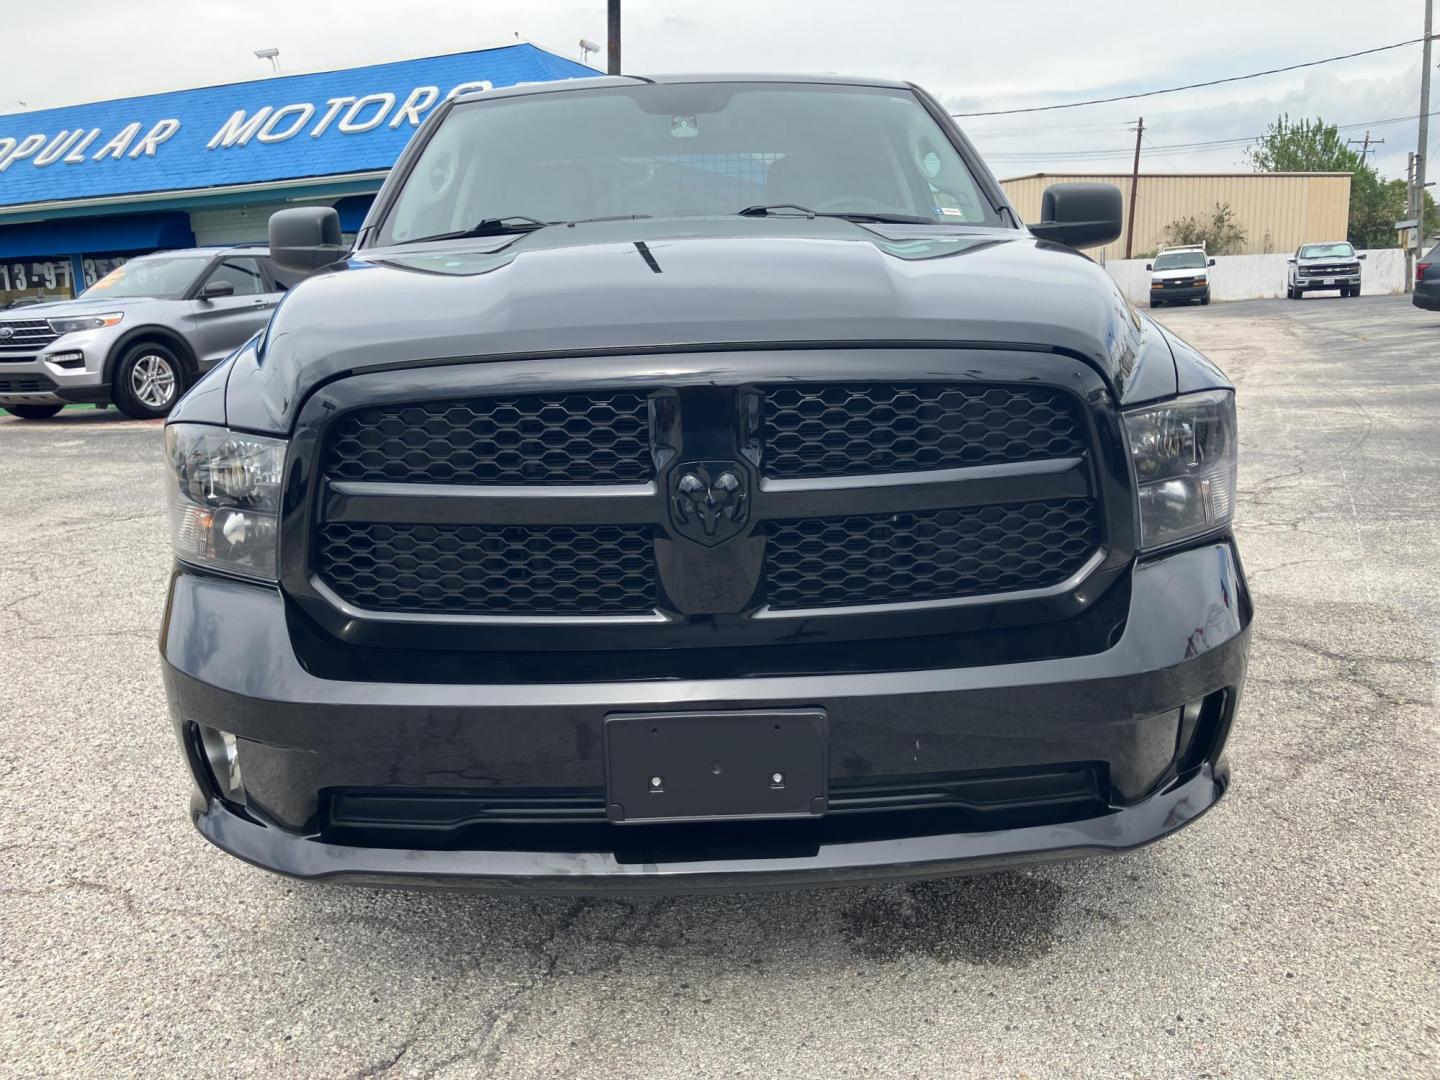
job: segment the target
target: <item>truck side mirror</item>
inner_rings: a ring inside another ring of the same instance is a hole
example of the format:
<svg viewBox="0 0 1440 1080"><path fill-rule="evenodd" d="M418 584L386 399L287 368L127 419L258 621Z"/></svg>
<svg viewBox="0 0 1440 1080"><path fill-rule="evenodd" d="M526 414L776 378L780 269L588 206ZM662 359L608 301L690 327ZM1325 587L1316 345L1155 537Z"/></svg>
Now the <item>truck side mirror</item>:
<svg viewBox="0 0 1440 1080"><path fill-rule="evenodd" d="M1357 258L1361 260L1365 260L1368 256L1364 253L1358 253Z"/></svg>
<svg viewBox="0 0 1440 1080"><path fill-rule="evenodd" d="M1096 247L1112 242L1120 236L1123 226L1123 198L1118 187L1107 183L1056 183L1045 190L1042 197L1041 221L1030 225L1030 231L1038 237L1075 248Z"/></svg>
<svg viewBox="0 0 1440 1080"><path fill-rule="evenodd" d="M1287 258L1287 263L1293 265L1297 263L1297 259L1294 255Z"/></svg>
<svg viewBox="0 0 1440 1080"><path fill-rule="evenodd" d="M343 242L339 216L333 207L297 207L278 211L271 215L268 226L269 251L272 261L278 268L295 273L307 274L341 260L349 249Z"/></svg>
<svg viewBox="0 0 1440 1080"><path fill-rule="evenodd" d="M1153 271L1153 264L1149 263L1145 263L1145 271Z"/></svg>
<svg viewBox="0 0 1440 1080"><path fill-rule="evenodd" d="M1214 267L1216 264L1216 258L1209 258L1207 266Z"/></svg>

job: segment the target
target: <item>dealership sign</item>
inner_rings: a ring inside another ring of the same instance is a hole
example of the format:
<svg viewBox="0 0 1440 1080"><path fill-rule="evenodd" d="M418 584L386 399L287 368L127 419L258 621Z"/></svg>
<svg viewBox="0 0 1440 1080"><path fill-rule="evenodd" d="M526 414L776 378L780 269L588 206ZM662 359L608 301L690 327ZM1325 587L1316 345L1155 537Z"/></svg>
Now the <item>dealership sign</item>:
<svg viewBox="0 0 1440 1080"><path fill-rule="evenodd" d="M288 76L117 101L0 116L0 212L34 202L235 185L379 171L389 168L421 120L442 102L461 93L596 74L594 70L526 43L501 48L311 75Z"/></svg>
<svg viewBox="0 0 1440 1080"><path fill-rule="evenodd" d="M440 87L431 85L413 88L398 107L396 95L387 91L332 97L319 106L313 102L296 102L277 107L264 105L250 112L238 108L205 144L211 150L247 145L253 139L263 144L287 141L308 128L310 137L319 138L333 126L339 134L358 134L371 131L388 122L390 128L419 125L422 115L440 100ZM180 131L183 123L178 117L164 117L148 125L138 120L126 124L91 154L90 150L105 134L101 128L62 130L54 134L32 133L24 137L0 136L0 173L20 161L41 168L60 163L71 165L94 161L155 156L157 149ZM446 99L461 93L492 89L490 80L474 80L451 87Z"/></svg>

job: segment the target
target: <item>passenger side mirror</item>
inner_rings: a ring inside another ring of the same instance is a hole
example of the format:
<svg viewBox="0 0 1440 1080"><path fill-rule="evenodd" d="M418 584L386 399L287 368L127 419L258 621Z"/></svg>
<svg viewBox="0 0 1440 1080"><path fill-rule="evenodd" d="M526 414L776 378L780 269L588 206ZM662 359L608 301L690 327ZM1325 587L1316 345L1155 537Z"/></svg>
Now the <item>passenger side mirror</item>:
<svg viewBox="0 0 1440 1080"><path fill-rule="evenodd" d="M210 280L202 288L200 295L201 299L210 299L233 296L236 290L233 282L222 280Z"/></svg>
<svg viewBox="0 0 1440 1080"><path fill-rule="evenodd" d="M1153 265L1150 263L1145 263L1145 271L1153 271Z"/></svg>
<svg viewBox="0 0 1440 1080"><path fill-rule="evenodd" d="M1214 267L1216 264L1216 258L1209 258L1207 266Z"/></svg>
<svg viewBox="0 0 1440 1080"><path fill-rule="evenodd" d="M309 273L339 261L347 254L348 247L344 245L338 212L332 207L299 207L277 211L269 218L268 233L270 255L275 265L281 269L298 273Z"/></svg>
<svg viewBox="0 0 1440 1080"><path fill-rule="evenodd" d="M1030 225L1030 231L1038 237L1075 248L1096 247L1112 242L1120 236L1123 226L1123 199L1119 188L1109 184L1089 183L1064 183L1052 185L1042 195L1041 221Z"/></svg>

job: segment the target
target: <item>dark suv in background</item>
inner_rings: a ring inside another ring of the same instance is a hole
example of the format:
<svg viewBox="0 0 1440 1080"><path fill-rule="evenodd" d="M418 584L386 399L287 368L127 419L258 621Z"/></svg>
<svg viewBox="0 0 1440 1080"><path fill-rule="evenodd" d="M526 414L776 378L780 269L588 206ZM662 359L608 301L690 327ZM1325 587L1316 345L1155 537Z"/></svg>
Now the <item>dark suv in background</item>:
<svg viewBox="0 0 1440 1080"><path fill-rule="evenodd" d="M1121 193L1111 185L1055 185L1028 228L942 106L913 84L805 77L580 80L462 95L433 110L391 172L351 251L333 209L285 209L270 219L270 248L280 266L323 271L294 288L262 334L190 391L165 428L175 566L161 639L171 716L193 785L192 817L207 839L249 862L300 878L548 890L733 888L928 876L1140 846L1188 824L1219 800L1230 776L1223 754L1245 673L1252 607L1231 529L1237 454L1234 390L1219 369L1128 303L1104 270L1069 245L1103 245L1121 233Z"/></svg>
<svg viewBox="0 0 1440 1080"><path fill-rule="evenodd" d="M1427 310L1440 311L1440 241L1427 253L1417 265L1413 297L1413 305Z"/></svg>
<svg viewBox="0 0 1440 1080"><path fill-rule="evenodd" d="M0 408L26 420L53 417L68 403L112 403L133 419L153 419L166 415L188 385L264 327L285 289L299 278L275 270L264 247L236 246L179 250L138 257L122 264L73 300L35 304L0 312Z"/></svg>

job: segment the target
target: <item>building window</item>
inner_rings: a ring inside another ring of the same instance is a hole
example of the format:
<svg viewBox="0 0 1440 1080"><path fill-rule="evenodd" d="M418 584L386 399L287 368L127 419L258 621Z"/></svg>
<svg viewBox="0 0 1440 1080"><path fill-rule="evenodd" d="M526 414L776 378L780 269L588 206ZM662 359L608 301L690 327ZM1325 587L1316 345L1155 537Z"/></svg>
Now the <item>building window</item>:
<svg viewBox="0 0 1440 1080"><path fill-rule="evenodd" d="M63 256L0 260L0 310L19 302L32 302L36 300L59 300L72 298L75 294L71 260Z"/></svg>

